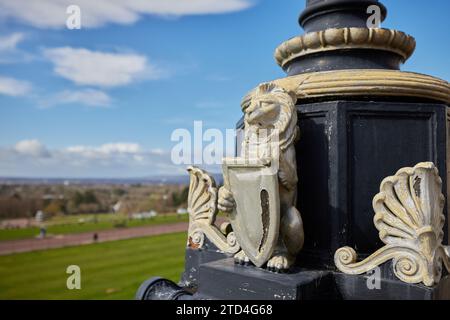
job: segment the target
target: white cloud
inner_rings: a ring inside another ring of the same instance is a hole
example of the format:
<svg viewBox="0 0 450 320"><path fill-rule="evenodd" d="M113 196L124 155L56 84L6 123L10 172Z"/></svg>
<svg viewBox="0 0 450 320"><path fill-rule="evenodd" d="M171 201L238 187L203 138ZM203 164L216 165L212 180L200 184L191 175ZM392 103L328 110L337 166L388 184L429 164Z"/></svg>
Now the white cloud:
<svg viewBox="0 0 450 320"><path fill-rule="evenodd" d="M159 155L163 155L167 152L166 151L160 148L155 148L157 149L153 149L150 151L154 154Z"/></svg>
<svg viewBox="0 0 450 320"><path fill-rule="evenodd" d="M0 36L0 64L8 64L22 62L29 62L37 58L35 55L23 50L19 49L19 44L25 40L26 36L23 32L15 32L10 34ZM1 18L1 12L0 14L0 20Z"/></svg>
<svg viewBox="0 0 450 320"><path fill-rule="evenodd" d="M133 143L109 143L101 146L100 146L99 150L101 151L109 154L114 153L137 153L142 151L142 149L139 144Z"/></svg>
<svg viewBox="0 0 450 320"><path fill-rule="evenodd" d="M27 94L31 91L32 87L32 86L29 82L21 80L18 80L13 78L0 76L0 94L12 96L22 96Z"/></svg>
<svg viewBox="0 0 450 320"><path fill-rule="evenodd" d="M17 46L24 38L25 37L23 33L17 32L9 35L0 37L0 51L12 51L16 50Z"/></svg>
<svg viewBox="0 0 450 320"><path fill-rule="evenodd" d="M120 142L115 143L109 143L96 147L79 145L77 146L72 146L67 148L66 151L73 154L77 154L84 157L89 158L102 158L109 157L112 155L138 155L143 153L142 147L138 144L134 143Z"/></svg>
<svg viewBox="0 0 450 320"><path fill-rule="evenodd" d="M100 27L107 24L112 23L127 25L131 24L137 21L144 15L173 16L198 15L211 14L219 14L240 11L252 7L254 0L140 0L77 0L76 3L81 9L81 28L91 28ZM21 0L0 0L0 19L10 18L35 27L42 28L65 28L68 16L66 10L68 6L74 4L74 0L41 0L37 1Z"/></svg>
<svg viewBox="0 0 450 320"><path fill-rule="evenodd" d="M22 140L10 147L0 147L0 176L60 177L145 177L150 175L186 173L184 166L175 166L170 159L170 152L157 149L146 149L136 142L112 142L95 146L89 145L75 145L63 148L51 149L36 139Z"/></svg>
<svg viewBox="0 0 450 320"><path fill-rule="evenodd" d="M59 48L45 49L44 54L54 65L54 72L64 78L70 80L79 85L89 85L103 87L111 87L125 85L130 83L140 78L159 78L159 72L156 67L148 64L146 57L138 54L114 53L95 51L82 48L61 47Z"/></svg>
<svg viewBox="0 0 450 320"><path fill-rule="evenodd" d="M100 164L103 166L115 166L119 165L136 166L152 166L158 164L164 164L175 167L172 164L170 160L169 153L159 149L146 150L140 145L136 143L126 142L116 142L112 143L108 143L97 146L76 145L68 147L58 153L70 159L69 162L73 164L82 165L87 167L92 166L96 166Z"/></svg>
<svg viewBox="0 0 450 320"><path fill-rule="evenodd" d="M49 152L45 146L37 140L35 139L33 140L24 140L20 141L13 147L14 151L20 154L35 157L41 158L42 157L47 157L50 155Z"/></svg>
<svg viewBox="0 0 450 320"><path fill-rule="evenodd" d="M58 93L50 97L40 101L40 107L45 108L67 104L80 104L85 105L91 107L107 107L111 105L112 101L111 97L106 93L102 91L93 89L85 89L81 90L66 90Z"/></svg>

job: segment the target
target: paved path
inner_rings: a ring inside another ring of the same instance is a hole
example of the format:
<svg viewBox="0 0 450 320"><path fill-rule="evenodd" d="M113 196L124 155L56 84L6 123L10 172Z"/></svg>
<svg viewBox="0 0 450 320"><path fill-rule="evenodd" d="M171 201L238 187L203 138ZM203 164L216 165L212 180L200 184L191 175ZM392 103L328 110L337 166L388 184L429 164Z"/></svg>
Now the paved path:
<svg viewBox="0 0 450 320"><path fill-rule="evenodd" d="M4 255L13 253L33 251L41 250L86 244L90 244L94 242L93 238L94 232L88 232L86 233L59 235L42 239L29 239L5 241L0 241L0 255ZM101 231L97 231L98 238L97 242L102 242L126 239L148 236L187 231L189 223L185 222L162 225L117 229Z"/></svg>

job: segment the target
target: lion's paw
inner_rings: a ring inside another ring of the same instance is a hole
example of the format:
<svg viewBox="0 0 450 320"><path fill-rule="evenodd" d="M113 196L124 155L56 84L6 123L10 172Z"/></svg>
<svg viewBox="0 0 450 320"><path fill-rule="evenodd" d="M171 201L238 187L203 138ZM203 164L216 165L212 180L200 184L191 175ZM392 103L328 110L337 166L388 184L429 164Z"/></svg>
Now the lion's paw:
<svg viewBox="0 0 450 320"><path fill-rule="evenodd" d="M269 260L267 264L267 268L269 271L280 272L286 272L291 267L293 260L294 259L290 258L288 254L276 254Z"/></svg>
<svg viewBox="0 0 450 320"><path fill-rule="evenodd" d="M241 250L236 254L234 255L234 259L235 263L243 265L247 265L250 264L250 260L246 254L245 254L243 250Z"/></svg>

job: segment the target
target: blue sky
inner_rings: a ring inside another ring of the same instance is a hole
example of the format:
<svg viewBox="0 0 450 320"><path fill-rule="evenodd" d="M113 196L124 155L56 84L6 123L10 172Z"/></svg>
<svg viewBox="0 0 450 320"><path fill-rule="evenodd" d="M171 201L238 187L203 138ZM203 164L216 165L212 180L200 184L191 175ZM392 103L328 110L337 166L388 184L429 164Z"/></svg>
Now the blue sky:
<svg viewBox="0 0 450 320"><path fill-rule="evenodd" d="M202 120L205 128L232 129L242 114L239 106L242 95L261 82L283 77L285 73L274 63L273 52L280 43L303 32L297 23L298 14L304 6L304 0L149 0L143 3L138 1L39 0L0 0L0 176L63 177L138 177L159 174L180 174L184 169L171 163L170 152L175 143L170 140L171 134L177 128L192 129L194 120ZM418 45L415 53L402 69L429 74L448 80L450 76L450 68L448 62L450 21L448 17L450 2L445 0L384 0L389 12L383 27L401 30L415 36ZM65 25L67 17L65 10L69 4L78 4L81 9L81 30L68 30Z"/></svg>

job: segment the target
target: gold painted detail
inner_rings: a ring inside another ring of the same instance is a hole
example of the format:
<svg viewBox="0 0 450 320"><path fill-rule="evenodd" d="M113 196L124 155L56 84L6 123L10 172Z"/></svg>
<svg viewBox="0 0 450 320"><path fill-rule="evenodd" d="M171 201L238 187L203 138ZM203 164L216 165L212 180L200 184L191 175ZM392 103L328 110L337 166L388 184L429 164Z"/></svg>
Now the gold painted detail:
<svg viewBox="0 0 450 320"><path fill-rule="evenodd" d="M309 73L292 76L273 81L278 85L288 90L295 92L299 101L306 99L328 97L359 96L405 97L422 98L434 100L450 105L450 84L446 81L430 76L416 73L391 70L380 70L372 69L366 70L343 70Z"/></svg>
<svg viewBox="0 0 450 320"><path fill-rule="evenodd" d="M443 264L450 271L450 256L449 248L442 245L444 233L443 229L445 218L443 211L445 199L442 193L442 181L434 164L430 162L418 163L415 167L402 168L393 176L388 177L381 182L380 191L373 199L373 207L375 212L374 221L375 226L379 231L379 237L386 245L361 262L357 262L357 255L354 249L347 247L340 248L335 253L334 259L336 267L342 272L348 274L363 274L388 261L392 260L394 274L402 281L408 283L422 283L428 286L433 286L441 280Z"/></svg>
<svg viewBox="0 0 450 320"><path fill-rule="evenodd" d="M278 64L283 67L294 59L307 55L320 52L345 49L374 49L393 52L401 56L404 62L413 54L416 45L415 38L400 31L380 28L334 28L320 31L307 33L301 36L295 37L281 44L275 51L275 58Z"/></svg>

